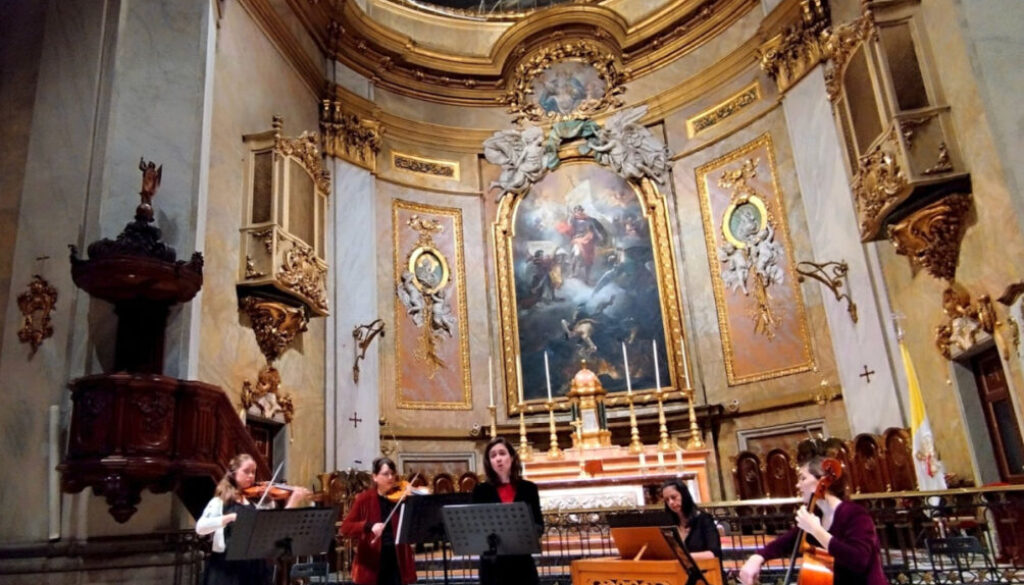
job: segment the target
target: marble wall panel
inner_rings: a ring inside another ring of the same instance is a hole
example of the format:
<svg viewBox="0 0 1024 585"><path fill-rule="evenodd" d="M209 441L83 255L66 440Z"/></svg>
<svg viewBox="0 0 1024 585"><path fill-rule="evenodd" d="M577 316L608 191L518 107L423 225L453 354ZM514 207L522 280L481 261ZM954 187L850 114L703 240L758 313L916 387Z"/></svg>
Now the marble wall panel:
<svg viewBox="0 0 1024 585"><path fill-rule="evenodd" d="M238 310L235 285L240 263L240 228L242 224L247 150L241 136L270 129L274 114L284 117L284 136L298 136L303 130L318 131L318 100L239 3L224 4L214 58L214 80L208 197L204 243L206 260L204 291L199 302L201 313L199 380L219 385L239 408L243 380L253 380L265 363L247 319ZM296 415L290 429L288 480L307 485L324 469L325 318L310 319L307 331L298 336L275 364L281 375L283 392L293 395ZM339 204L332 197L327 206Z"/></svg>

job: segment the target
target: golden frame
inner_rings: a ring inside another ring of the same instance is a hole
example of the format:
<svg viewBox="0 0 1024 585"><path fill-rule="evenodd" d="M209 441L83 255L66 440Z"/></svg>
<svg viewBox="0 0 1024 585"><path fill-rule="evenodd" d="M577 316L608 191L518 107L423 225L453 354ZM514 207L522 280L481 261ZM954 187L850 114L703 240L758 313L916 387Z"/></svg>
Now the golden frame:
<svg viewBox="0 0 1024 585"><path fill-rule="evenodd" d="M639 181L626 181L636 194L650 230L655 271L660 294L661 313L670 380L685 386L686 374L684 345L683 316L677 267L666 198L652 181L646 178ZM508 415L519 414L518 398L521 382L518 315L513 264L514 221L518 206L530 192L517 195L508 193L500 200L492 230L496 268L501 338L501 366L504 371L505 397ZM538 412L546 410L546 399L532 399L524 401L525 412ZM562 166L587 163L601 166L588 157L578 156L562 157ZM666 385L662 390L671 398L685 398L686 390ZM569 398L555 397L556 409L569 409ZM634 391L634 396L651 397L655 392L651 389Z"/></svg>
<svg viewBox="0 0 1024 585"><path fill-rule="evenodd" d="M408 260L408 271L414 275L413 283L419 290L427 294L431 294L440 290L446 286L450 279L450 269L446 258L439 250L432 246L419 246L410 253ZM431 286L422 279L418 271L420 258L432 258L436 262L441 271L440 275L435 285Z"/></svg>
<svg viewBox="0 0 1024 585"><path fill-rule="evenodd" d="M815 359L811 344L807 313L792 258L794 250L790 237L782 190L779 181L774 144L767 132L722 156L697 167L694 171L697 185L716 306L728 384L732 386L771 379L815 369ZM738 377L736 373L735 360L734 335L727 316L726 295L714 252L716 245L715 232L720 231L726 238L725 225L721 231L715 228L707 182L714 173L762 148L767 152L767 166L770 170L770 183L776 200L767 202L754 195L747 195L733 200L722 217L723 221L742 203L757 197L764 206L762 220L775 220L777 236L784 244L788 259L784 264L786 279L793 290L797 324L804 361L795 365Z"/></svg>
<svg viewBox="0 0 1024 585"><path fill-rule="evenodd" d="M737 248L746 248L747 244L736 238L732 231L731 221L733 213L740 207L746 204L750 204L757 208L760 214L760 220L758 224L758 231L764 230L768 223L769 217L769 212L764 201L759 197L754 195L740 198L734 201L728 206L723 214L722 221L722 232L727 241L728 241Z"/></svg>
<svg viewBox="0 0 1024 585"><path fill-rule="evenodd" d="M459 363L452 366L463 373L461 383L461 400L428 402L410 400L402 393L401 384L403 379L399 359L395 359L393 367L396 388L394 396L396 409L405 410L472 410L471 376L469 350L469 324L465 276L464 245L462 218L463 211L458 208L436 206L397 199L392 201L392 231L395 275L397 279L403 267L412 266L417 257L416 252L424 253L431 250L443 263L444 281L455 280L451 284L456 287L458 297L457 326L459 333L457 354ZM452 262L456 270L451 273L447 258L434 246L419 242L403 262L400 236L401 224L398 220L400 210L427 216L437 216L450 219L453 227L452 240L454 255ZM407 326L398 322L404 313L399 297L393 296L393 310L396 317L395 346L396 356L399 349L400 328Z"/></svg>

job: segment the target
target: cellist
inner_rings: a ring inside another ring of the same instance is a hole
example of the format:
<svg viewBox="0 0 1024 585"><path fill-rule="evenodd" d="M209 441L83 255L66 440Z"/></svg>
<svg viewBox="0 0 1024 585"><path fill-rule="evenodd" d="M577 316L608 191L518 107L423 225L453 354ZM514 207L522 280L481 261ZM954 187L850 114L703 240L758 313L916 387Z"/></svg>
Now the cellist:
<svg viewBox="0 0 1024 585"><path fill-rule="evenodd" d="M797 526L760 549L745 562L738 576L743 585L757 584L763 561L779 558L787 558L797 545L801 530L807 534L807 543L825 550L834 560L833 585L888 585L881 563L879 543L874 523L869 513L862 507L845 499L845 478L837 477L815 501L816 507L821 514L820 518L806 508L825 473L823 466L824 457L815 456L800 467L796 486L805 504L798 509L796 516ZM811 582L804 580L802 574L800 583Z"/></svg>

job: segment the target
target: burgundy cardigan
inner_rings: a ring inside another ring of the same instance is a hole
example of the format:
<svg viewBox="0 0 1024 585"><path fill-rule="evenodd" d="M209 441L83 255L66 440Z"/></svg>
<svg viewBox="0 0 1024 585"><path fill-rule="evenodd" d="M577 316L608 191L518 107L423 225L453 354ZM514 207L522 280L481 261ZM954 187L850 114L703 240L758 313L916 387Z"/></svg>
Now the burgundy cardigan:
<svg viewBox="0 0 1024 585"><path fill-rule="evenodd" d="M379 571L382 541L372 542L373 536L371 529L374 524L383 521L377 490L372 486L356 497L350 510L341 525L340 531L342 536L350 538L358 538L352 570L352 581L359 585L376 585ZM406 544L396 544L396 553L403 585L416 582L417 578L412 547ZM390 521L393 533L397 535L398 527L399 513L395 513Z"/></svg>
<svg viewBox="0 0 1024 585"><path fill-rule="evenodd" d="M832 537L827 551L835 560L833 585L888 585L881 563L879 543L873 520L867 511L855 503L844 501L836 509L830 531ZM794 548L799 530L795 527L788 532L772 541L757 552L766 559L789 558ZM819 544L809 535L809 539L814 544Z"/></svg>

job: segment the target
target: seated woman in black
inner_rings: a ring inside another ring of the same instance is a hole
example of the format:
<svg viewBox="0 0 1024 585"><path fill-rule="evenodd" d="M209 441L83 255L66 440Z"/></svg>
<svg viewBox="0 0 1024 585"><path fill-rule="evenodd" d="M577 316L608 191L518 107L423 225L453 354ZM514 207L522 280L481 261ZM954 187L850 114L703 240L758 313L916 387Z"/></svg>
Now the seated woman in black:
<svg viewBox="0 0 1024 585"><path fill-rule="evenodd" d="M500 503L523 502L528 504L536 525L538 538L543 534L543 517L541 511L538 489L536 484L521 478L522 469L520 460L514 448L508 440L499 436L491 440L485 448L483 459L487 482L476 485L471 499L475 503ZM499 556L495 563L485 562L482 558L480 566L480 584L485 585L538 585L539 578L535 563L530 555Z"/></svg>
<svg viewBox="0 0 1024 585"><path fill-rule="evenodd" d="M666 511L670 513L674 519L680 535L688 551L695 560L708 559L721 559L722 552L720 537L715 523L712 517L698 509L686 485L680 479L671 479L663 484L661 492Z"/></svg>

